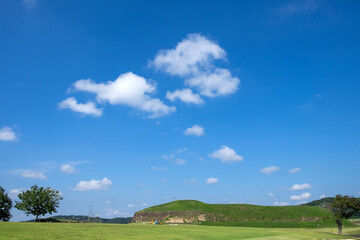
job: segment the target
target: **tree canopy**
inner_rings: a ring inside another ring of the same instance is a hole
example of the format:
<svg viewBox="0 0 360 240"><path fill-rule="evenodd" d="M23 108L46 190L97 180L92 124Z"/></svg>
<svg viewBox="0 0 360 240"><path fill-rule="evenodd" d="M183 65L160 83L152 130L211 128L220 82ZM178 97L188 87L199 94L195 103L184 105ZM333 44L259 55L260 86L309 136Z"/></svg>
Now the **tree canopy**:
<svg viewBox="0 0 360 240"><path fill-rule="evenodd" d="M32 214L32 215L36 216L36 221L39 221L39 216L47 214L51 214L58 211L56 210L59 206L60 200L64 199L60 196L60 192L49 187L46 188L35 185L28 190L24 192L19 194L18 197L21 201L16 201L15 208L24 211L26 215Z"/></svg>
<svg viewBox="0 0 360 240"><path fill-rule="evenodd" d="M346 195L344 196L340 195L336 195L336 196L333 203L332 204L332 209L334 213L336 224L337 222L338 228L338 233L342 235L343 219L347 219L351 217L360 210L360 200L354 197L351 197Z"/></svg>
<svg viewBox="0 0 360 240"><path fill-rule="evenodd" d="M10 209L12 208L12 201L11 199L2 187L0 185L0 220L5 221L9 221L12 216L10 213Z"/></svg>

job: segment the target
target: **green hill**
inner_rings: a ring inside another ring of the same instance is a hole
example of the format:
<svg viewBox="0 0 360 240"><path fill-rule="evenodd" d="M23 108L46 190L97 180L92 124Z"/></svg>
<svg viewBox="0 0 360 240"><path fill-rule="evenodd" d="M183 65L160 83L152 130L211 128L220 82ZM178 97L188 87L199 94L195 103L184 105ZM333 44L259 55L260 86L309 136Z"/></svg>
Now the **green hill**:
<svg viewBox="0 0 360 240"><path fill-rule="evenodd" d="M332 227L336 225L332 218L332 213L329 209L316 206L264 206L244 204L209 204L193 200L179 200L147 208L134 214L133 222L142 221L149 221L152 219L157 219L165 223L186 223L208 225L222 225L272 227Z"/></svg>
<svg viewBox="0 0 360 240"><path fill-rule="evenodd" d="M320 200L315 200L311 202L304 204L300 205L303 206L316 206L326 208L330 210L331 210L331 205L334 200L334 197L325 197L327 198L318 199ZM360 219L360 212L358 212L352 218ZM359 199L360 201L360 198Z"/></svg>

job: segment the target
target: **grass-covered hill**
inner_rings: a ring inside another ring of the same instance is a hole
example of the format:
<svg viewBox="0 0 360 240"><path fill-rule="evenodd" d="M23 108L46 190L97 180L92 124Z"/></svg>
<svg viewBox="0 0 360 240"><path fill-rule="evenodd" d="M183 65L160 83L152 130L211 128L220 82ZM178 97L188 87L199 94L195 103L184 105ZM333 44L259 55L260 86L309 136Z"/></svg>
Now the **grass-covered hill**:
<svg viewBox="0 0 360 240"><path fill-rule="evenodd" d="M325 197L327 198L318 199L320 200L315 200L311 202L300 205L302 206L316 206L324 208L331 209L331 205L334 200L334 197ZM358 212L351 218L360 218L360 212ZM359 199L360 201L360 198Z"/></svg>
<svg viewBox="0 0 360 240"><path fill-rule="evenodd" d="M133 222L138 221L148 221L152 219L157 219L165 223L186 223L212 225L225 225L248 226L271 227L312 227L325 226L330 227L335 226L335 223L332 219L332 214L330 210L326 208L315 206L263 206L244 204L209 204L193 200L179 200L147 208L134 214Z"/></svg>

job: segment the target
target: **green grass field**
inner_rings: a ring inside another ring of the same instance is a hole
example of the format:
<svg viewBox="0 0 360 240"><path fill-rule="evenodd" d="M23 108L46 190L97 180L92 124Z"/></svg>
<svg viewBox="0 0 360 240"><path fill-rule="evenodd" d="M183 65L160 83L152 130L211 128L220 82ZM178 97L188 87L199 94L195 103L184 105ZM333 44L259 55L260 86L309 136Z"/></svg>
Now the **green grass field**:
<svg viewBox="0 0 360 240"><path fill-rule="evenodd" d="M192 225L179 225L177 226L161 225L124 224L95 224L73 223L6 223L0 222L0 239L5 240L13 240L18 239L25 240L62 239L67 240L82 239L86 240L91 239L127 239L138 240L167 239L185 240L202 239L207 240L215 239L219 240L234 239L287 239L291 240L310 239L356 239L348 236L341 236L331 233L331 228L307 229L302 228L300 229L294 228L290 229L282 228L261 228L239 227L206 226ZM344 229L344 233L356 234L360 234L360 227Z"/></svg>

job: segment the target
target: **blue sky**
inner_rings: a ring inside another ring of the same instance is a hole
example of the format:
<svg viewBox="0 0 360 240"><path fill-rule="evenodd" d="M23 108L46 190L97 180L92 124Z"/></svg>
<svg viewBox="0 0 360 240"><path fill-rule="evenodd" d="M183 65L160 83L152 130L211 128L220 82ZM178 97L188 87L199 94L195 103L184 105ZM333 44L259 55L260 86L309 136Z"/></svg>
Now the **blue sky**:
<svg viewBox="0 0 360 240"><path fill-rule="evenodd" d="M293 205L337 194L359 195L360 139L360 60L359 1L258 1L254 2L226 1L154 1L66 1L17 0L13 1L0 1L0 35L0 184L16 201L16 194L33 185L48 186L61 191L64 196L58 214L88 214L90 204L103 217L131 216L136 210L177 199L195 199L209 203L246 203L266 205ZM23 213L13 209L14 221L27 219Z"/></svg>

